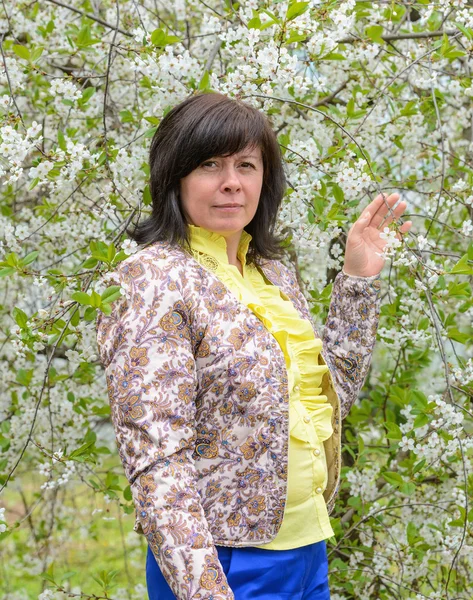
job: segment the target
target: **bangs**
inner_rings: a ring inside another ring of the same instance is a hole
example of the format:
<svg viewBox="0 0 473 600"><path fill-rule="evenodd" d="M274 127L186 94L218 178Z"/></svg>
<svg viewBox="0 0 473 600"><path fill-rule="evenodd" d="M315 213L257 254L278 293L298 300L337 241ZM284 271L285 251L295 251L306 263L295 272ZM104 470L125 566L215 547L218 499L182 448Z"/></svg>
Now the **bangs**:
<svg viewBox="0 0 473 600"><path fill-rule="evenodd" d="M179 145L185 158L182 171L179 177L184 177L197 167L204 161L213 156L227 156L240 152L247 147L260 147L264 158L265 139L266 129L264 118L259 112L249 110L245 105L236 102L225 104L219 103L209 106L205 106L202 112L190 127L186 128L185 137L179 141Z"/></svg>

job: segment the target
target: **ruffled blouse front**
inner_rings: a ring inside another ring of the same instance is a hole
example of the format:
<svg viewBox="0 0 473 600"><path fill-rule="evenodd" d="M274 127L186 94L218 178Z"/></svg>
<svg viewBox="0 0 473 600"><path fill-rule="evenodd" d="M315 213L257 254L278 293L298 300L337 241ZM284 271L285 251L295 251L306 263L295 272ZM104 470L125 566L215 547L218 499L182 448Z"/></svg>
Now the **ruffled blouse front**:
<svg viewBox="0 0 473 600"><path fill-rule="evenodd" d="M333 431L331 423L332 407L328 402L326 395L321 395L323 374L328 371L328 365L318 365L318 355L322 348L322 340L315 337L311 324L307 320L301 319L290 299L282 297L282 292L274 285L266 283L257 269L247 269L247 276L257 292L261 303L248 302L248 306L260 319L277 340L284 351L291 395L290 410L290 435L305 442L313 442L313 437L304 420L307 410L320 443L332 435ZM297 403L301 403L305 411L300 407Z"/></svg>
<svg viewBox="0 0 473 600"><path fill-rule="evenodd" d="M252 311L277 340L284 354L288 376L289 398L289 427L288 488L286 504L282 525L275 539L271 542L258 547L270 549L288 549L316 542L332 536L333 532L322 493L327 483L327 470L323 442L333 434L331 419L333 409L326 396L321 394L323 376L328 370L328 366L318 364L318 356L322 348L322 340L316 337L309 321L301 318L291 301L277 286L273 285L255 265L246 265L246 255L252 236L243 230L238 247L237 255L242 265L243 276L236 266L229 263L225 237L201 227L190 225L190 242L194 257L204 266L213 272L236 297Z"/></svg>

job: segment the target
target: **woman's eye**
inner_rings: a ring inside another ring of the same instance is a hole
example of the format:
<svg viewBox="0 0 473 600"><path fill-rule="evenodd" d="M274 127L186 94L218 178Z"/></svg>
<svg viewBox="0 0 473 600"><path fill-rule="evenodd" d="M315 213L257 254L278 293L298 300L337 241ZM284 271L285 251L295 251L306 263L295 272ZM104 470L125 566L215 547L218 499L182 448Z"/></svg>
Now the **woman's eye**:
<svg viewBox="0 0 473 600"><path fill-rule="evenodd" d="M215 161L206 161L200 166L207 166L211 164L215 164Z"/></svg>
<svg viewBox="0 0 473 600"><path fill-rule="evenodd" d="M244 166L245 166L245 165L250 167L253 168L254 168L254 165L252 163L246 162L241 164Z"/></svg>

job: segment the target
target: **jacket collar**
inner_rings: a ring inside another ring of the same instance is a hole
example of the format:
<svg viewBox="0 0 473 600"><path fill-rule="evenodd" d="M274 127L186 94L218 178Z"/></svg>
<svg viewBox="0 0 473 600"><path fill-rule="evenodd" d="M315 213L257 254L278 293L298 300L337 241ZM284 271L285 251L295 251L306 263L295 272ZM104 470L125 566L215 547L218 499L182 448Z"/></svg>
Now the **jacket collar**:
<svg viewBox="0 0 473 600"><path fill-rule="evenodd" d="M215 258L220 262L229 265L227 250L227 246L225 237L218 233L214 232L202 227L189 224L189 234L190 244L193 249L209 254ZM246 257L252 236L243 229L240 239L237 251L237 257L244 266L246 263Z"/></svg>
<svg viewBox="0 0 473 600"><path fill-rule="evenodd" d="M290 299L303 318L307 318L312 322L307 304L300 291L296 276L292 270L287 267L279 260L258 258L256 262L258 267L268 281L282 290L285 295ZM228 256L226 252L226 240L219 234L197 227L201 231L195 231L195 235L191 233L191 247L209 255L209 247L211 246L221 259L228 264ZM166 241L160 241L153 244L155 248L166 248L166 254L172 253L173 251L184 252L185 255L193 259L192 255L180 245L172 246ZM243 230L238 251L240 253L238 256L241 261L246 258L246 253L252 236ZM195 226L189 225L191 232ZM198 263L201 268L203 267Z"/></svg>

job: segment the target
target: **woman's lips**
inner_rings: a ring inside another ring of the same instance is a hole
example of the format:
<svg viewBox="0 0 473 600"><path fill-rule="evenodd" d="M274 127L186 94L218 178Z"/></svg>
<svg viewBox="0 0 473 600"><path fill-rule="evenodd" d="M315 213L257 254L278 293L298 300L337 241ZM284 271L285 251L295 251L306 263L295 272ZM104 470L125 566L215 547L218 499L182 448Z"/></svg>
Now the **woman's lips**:
<svg viewBox="0 0 473 600"><path fill-rule="evenodd" d="M218 206L214 207L221 211L231 213L236 212L243 207L241 205L237 205L235 206Z"/></svg>

